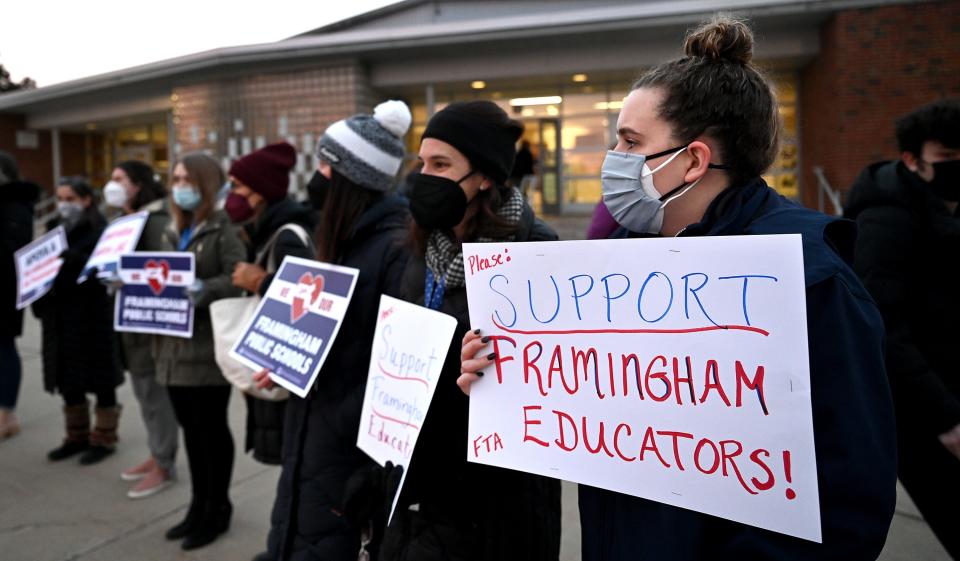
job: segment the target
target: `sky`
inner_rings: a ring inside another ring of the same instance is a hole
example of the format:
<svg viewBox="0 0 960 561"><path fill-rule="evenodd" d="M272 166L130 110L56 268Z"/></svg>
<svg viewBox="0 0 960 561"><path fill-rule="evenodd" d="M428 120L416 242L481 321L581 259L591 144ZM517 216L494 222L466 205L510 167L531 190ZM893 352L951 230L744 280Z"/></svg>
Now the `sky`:
<svg viewBox="0 0 960 561"><path fill-rule="evenodd" d="M397 0L262 0L254 2L246 0L168 0L149 2L122 0L65 1L61 0L2 0L3 24L0 33L0 62L17 82L28 76L36 81L39 87L221 47L271 42L393 3Z"/></svg>

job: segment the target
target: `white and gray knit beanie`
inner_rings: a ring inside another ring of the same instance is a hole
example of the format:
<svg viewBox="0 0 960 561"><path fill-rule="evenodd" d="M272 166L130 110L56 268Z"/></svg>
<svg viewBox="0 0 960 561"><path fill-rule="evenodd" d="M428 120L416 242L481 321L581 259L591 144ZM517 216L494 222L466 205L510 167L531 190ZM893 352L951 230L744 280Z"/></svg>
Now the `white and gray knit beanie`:
<svg viewBox="0 0 960 561"><path fill-rule="evenodd" d="M318 142L317 155L339 173L357 185L376 191L387 191L392 185L402 163L405 152L403 138L411 124L411 114L406 104L395 99L376 105L373 115L359 114L337 122L328 127Z"/></svg>

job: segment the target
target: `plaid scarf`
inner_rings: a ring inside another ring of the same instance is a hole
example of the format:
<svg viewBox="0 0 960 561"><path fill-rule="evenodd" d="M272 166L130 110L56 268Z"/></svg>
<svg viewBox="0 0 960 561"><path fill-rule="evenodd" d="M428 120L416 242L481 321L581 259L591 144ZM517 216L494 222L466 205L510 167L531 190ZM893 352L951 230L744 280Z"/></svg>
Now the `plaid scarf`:
<svg viewBox="0 0 960 561"><path fill-rule="evenodd" d="M425 258L427 270L425 305L437 310L443 299L443 292L448 289L465 286L465 277L462 246L440 230L433 230L428 239ZM518 189L512 188L507 199L497 212L498 216L513 224L518 224L524 209L524 200ZM482 236L476 239L475 243L513 242L513 236L506 240L499 240Z"/></svg>

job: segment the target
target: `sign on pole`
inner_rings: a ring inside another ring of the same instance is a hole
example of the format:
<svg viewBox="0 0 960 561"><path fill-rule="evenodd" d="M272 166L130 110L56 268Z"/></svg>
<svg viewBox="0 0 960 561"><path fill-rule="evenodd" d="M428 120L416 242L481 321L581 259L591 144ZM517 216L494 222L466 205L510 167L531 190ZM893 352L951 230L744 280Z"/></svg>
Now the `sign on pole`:
<svg viewBox="0 0 960 561"><path fill-rule="evenodd" d="M802 247L800 235L782 235L463 245L471 321L493 340L496 364L471 390L467 455L471 461L560 478L689 509L813 541L821 541L817 477L811 407Z"/></svg>
<svg viewBox="0 0 960 561"><path fill-rule="evenodd" d="M123 284L117 293L115 301L114 331L146 333L191 338L193 334L194 307L185 290L195 281L195 263L194 254L189 252L135 252L120 256L118 273Z"/></svg>
<svg viewBox="0 0 960 561"><path fill-rule="evenodd" d="M320 369L338 332L350 301L359 271L352 268L332 265L295 257L287 256L282 263L250 322L230 351L231 356L254 370L268 369L273 381L301 397L306 397Z"/></svg>
<svg viewBox="0 0 960 561"><path fill-rule="evenodd" d="M456 319L448 315L382 294L371 355L358 435L357 446L382 466L389 461L395 465L408 466L440 376L444 361L457 325ZM405 472L394 498L394 505L402 487Z"/></svg>
<svg viewBox="0 0 960 561"><path fill-rule="evenodd" d="M148 211L144 211L117 218L109 224L101 235L93 251L77 281L78 284L84 282L92 273L99 277L109 276L117 271L120 256L134 251L149 215Z"/></svg>
<svg viewBox="0 0 960 561"><path fill-rule="evenodd" d="M51 289L62 265L63 261L60 256L68 246L65 230L62 226L58 226L39 238L31 242L15 252L15 263L17 278L17 296L16 305L17 309L22 309L43 296Z"/></svg>

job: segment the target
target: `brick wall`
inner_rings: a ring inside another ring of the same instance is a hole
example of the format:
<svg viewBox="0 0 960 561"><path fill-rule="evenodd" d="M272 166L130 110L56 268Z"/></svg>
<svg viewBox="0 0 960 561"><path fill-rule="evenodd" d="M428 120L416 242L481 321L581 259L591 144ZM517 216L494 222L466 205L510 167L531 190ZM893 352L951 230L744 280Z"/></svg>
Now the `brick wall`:
<svg viewBox="0 0 960 561"><path fill-rule="evenodd" d="M181 154L193 150L206 150L221 160L226 170L230 161L265 144L286 140L296 146L300 156L291 188L295 190L303 186L317 165L313 155L319 135L329 124L368 108L370 93L365 72L358 64L343 63L324 67L218 80L175 88L171 97L174 107L174 125Z"/></svg>
<svg viewBox="0 0 960 561"><path fill-rule="evenodd" d="M898 157L893 127L895 119L925 103L946 97L960 97L960 1L911 4L838 12L821 26L821 55L801 71L801 102L804 196L805 204L816 207L817 200L817 183L812 171L813 166L822 166L829 181L836 188L846 190L863 167L871 162Z"/></svg>
<svg viewBox="0 0 960 561"><path fill-rule="evenodd" d="M12 154L17 161L21 176L27 180L31 181L52 192L53 172L51 139L48 131L37 131L39 138L38 148L17 148L16 141L16 132L22 130L26 130L25 119L22 115L6 114L0 116L0 149Z"/></svg>

